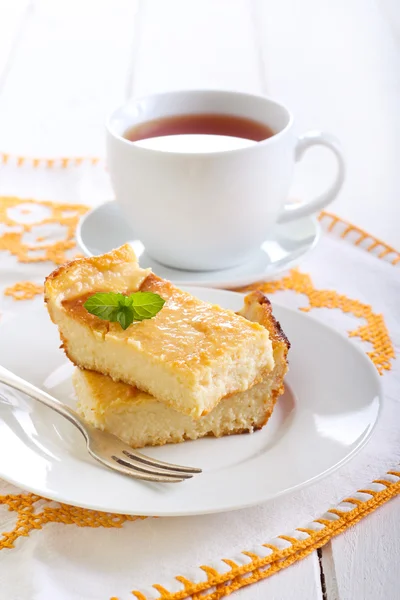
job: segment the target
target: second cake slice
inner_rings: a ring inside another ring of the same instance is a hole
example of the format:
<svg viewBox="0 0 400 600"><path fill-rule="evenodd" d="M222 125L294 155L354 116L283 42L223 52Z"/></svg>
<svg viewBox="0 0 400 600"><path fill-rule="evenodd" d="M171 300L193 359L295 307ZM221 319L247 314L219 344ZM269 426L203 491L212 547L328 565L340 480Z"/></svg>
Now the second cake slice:
<svg viewBox="0 0 400 600"><path fill-rule="evenodd" d="M179 411L193 417L199 417L210 412L223 397L246 390L261 381L274 365L272 345L266 328L232 312L202 301L139 267L135 254L128 244L103 256L75 260L59 268L48 277L45 284L45 298L51 318L58 325L64 349L68 357L77 365L109 376L114 379L140 388ZM128 294L138 291L149 291L159 294L166 302L160 313L151 319L134 323L124 331L118 323L105 321L87 312L83 304L93 293L110 291Z"/></svg>

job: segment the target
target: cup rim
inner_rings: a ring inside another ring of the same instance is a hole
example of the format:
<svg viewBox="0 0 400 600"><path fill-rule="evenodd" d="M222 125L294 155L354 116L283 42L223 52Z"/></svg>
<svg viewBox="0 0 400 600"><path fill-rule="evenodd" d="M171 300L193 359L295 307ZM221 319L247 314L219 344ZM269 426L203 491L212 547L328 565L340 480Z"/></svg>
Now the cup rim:
<svg viewBox="0 0 400 600"><path fill-rule="evenodd" d="M286 106L275 100L267 96L232 90L216 89L181 89L162 92L157 92L135 97L121 104L111 111L107 117L105 123L107 133L127 147L134 151L161 156L198 157L225 155L235 153L242 153L262 148L272 144L283 136L292 127L294 120L293 114ZM168 96L181 96L184 94L198 95L203 93L214 94L238 95L249 99L263 100L284 110L287 117L287 123L283 128L272 136L253 145L244 148L240 148L207 152L200 152L168 151L138 146L133 142L126 139L113 128L113 121L119 112L131 104L133 105L151 98L160 98Z"/></svg>

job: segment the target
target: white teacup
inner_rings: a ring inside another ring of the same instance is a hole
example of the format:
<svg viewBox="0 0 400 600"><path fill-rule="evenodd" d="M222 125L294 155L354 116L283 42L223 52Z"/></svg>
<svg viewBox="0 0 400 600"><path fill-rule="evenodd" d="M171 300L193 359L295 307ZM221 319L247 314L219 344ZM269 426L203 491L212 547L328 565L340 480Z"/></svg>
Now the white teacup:
<svg viewBox="0 0 400 600"><path fill-rule="evenodd" d="M293 132L293 117L285 107L265 97L229 91L179 91L154 95L130 101L112 114L107 123L107 147L108 165L117 201L137 238L142 241L148 254L158 262L176 268L192 270L210 270L228 268L244 263L261 246L273 225L301 217L320 210L336 198L344 179L344 161L337 141L327 133L310 132L296 138ZM235 115L251 119L269 126L276 133L272 137L237 149L206 152L175 152L153 149L124 138L125 131L136 124L169 116L187 114L215 114L219 113ZM301 204L286 204L293 176L295 162L301 158L305 150L313 145L322 145L332 150L337 159L338 169L335 181L323 195Z"/></svg>

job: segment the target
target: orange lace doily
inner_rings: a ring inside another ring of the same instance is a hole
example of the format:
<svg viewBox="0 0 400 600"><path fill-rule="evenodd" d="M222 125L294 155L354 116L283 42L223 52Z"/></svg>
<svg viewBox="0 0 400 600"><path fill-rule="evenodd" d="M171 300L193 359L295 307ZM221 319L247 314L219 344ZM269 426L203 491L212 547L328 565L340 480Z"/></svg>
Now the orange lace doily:
<svg viewBox="0 0 400 600"><path fill-rule="evenodd" d="M175 577L182 585L182 591L172 593L155 583L154 587L159 593L160 600L181 600L200 597L204 600L216 600L243 586L269 576L305 556L382 504L400 491L400 473L392 470L382 478L344 501L355 504L353 510L343 512L339 506L329 511L340 518L333 521L318 519L312 522L322 524L322 528L300 528L296 531L306 534L305 540L290 536L278 536L290 543L288 548L280 549L270 542L263 546L271 549L271 554L263 558L250 552L244 552L251 560L243 567L228 559L223 560L231 569L226 573L219 573L216 569L206 566L199 567L207 574L207 582L197 583L180 576ZM77 255L74 237L79 218L88 210L85 206L3 196L0 200L0 223L5 227L0 236L0 250L9 252L20 262L28 263L49 261L58 265ZM357 337L372 347L367 352L380 374L390 369L395 352L382 315L375 313L371 306L331 290L316 289L309 274L294 269L287 275L275 281L262 282L246 287L242 291L258 288L268 294L283 290L291 290L306 297L309 305L300 309L307 312L315 308L334 308L360 319L360 326L348 332L349 337ZM16 523L11 531L3 533L0 542L0 550L13 548L19 538L28 536L33 530L41 530L48 522L85 527L120 527L127 521L134 521L140 518L123 515L112 515L56 503L32 494L19 493L0 497L0 503L16 513ZM319 218L329 230L339 227L341 237L352 236L354 244L368 243L366 249L372 251L380 258L389 259L393 265L400 263L400 255L393 248L333 215L323 212ZM4 294L18 300L27 300L43 293L42 283L22 281L5 289ZM51 169L57 162L53 159L26 159L21 156L18 160L20 165L30 160L35 168L44 164ZM61 168L81 164L85 159L60 159ZM58 231L55 238L47 238L42 228L48 225L56 226ZM135 591L133 595L139 600L147 600L141 592ZM7 164L8 156L0 154L0 160ZM89 159L92 164L97 164L98 159ZM359 494L368 495L361 501ZM377 484L384 489L373 488Z"/></svg>

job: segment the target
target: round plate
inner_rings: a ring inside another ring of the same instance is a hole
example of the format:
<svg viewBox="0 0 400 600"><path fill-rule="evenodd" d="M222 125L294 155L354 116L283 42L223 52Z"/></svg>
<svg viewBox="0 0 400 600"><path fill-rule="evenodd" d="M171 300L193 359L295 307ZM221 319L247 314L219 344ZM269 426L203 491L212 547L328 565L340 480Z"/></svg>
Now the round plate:
<svg viewBox="0 0 400 600"><path fill-rule="evenodd" d="M320 234L320 227L315 217L307 217L285 224L277 225L271 233L270 238L264 242L251 261L237 267L215 271L186 271L165 266L152 259L146 252L142 243L135 239L131 228L123 217L116 202L112 201L98 206L83 217L78 226L76 236L78 245L83 253L87 256L103 254L127 242L131 244L140 262L142 268L151 268L161 277L169 280L178 285L192 285L227 289L248 285L261 279L265 280L293 266L317 244Z"/></svg>
<svg viewBox="0 0 400 600"><path fill-rule="evenodd" d="M274 306L274 311L292 345L290 352L290 371L287 378L287 391L277 404L272 417L264 429L251 435L239 435L217 439L210 438L144 450L147 454L169 462L202 467L203 473L186 482L178 484L148 484L120 475L102 467L87 454L82 436L70 423L49 409L4 386L0 387L0 476L22 488L68 504L114 513L167 516L190 515L231 510L257 504L304 486L329 474L351 458L367 441L377 420L381 401L379 376L369 359L350 341L313 318L281 306ZM24 317L10 318L1 328L0 364L49 392L70 405L74 405L71 377L72 367L59 348L59 336L43 307L26 312ZM197 288L189 291L205 300L236 310L242 307L243 296L232 292Z"/></svg>

